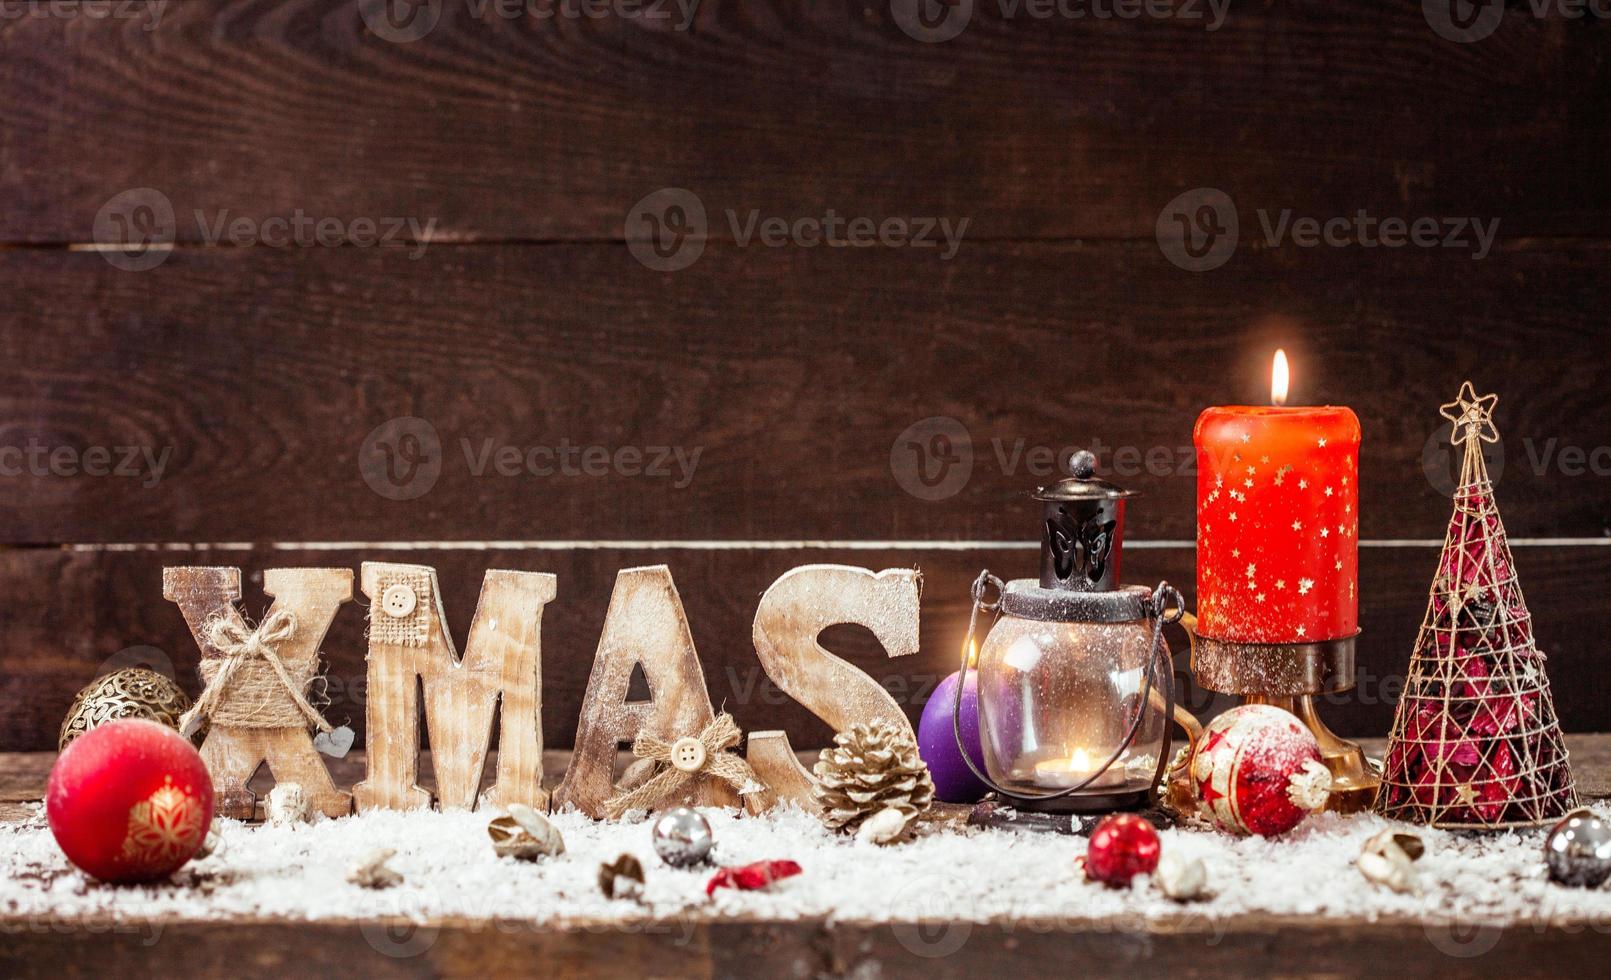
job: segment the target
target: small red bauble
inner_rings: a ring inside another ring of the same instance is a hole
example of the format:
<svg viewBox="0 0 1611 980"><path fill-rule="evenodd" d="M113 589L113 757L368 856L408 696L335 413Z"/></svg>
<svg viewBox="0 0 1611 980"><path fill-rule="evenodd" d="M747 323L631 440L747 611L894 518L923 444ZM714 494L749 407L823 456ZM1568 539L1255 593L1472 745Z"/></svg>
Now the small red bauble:
<svg viewBox="0 0 1611 980"><path fill-rule="evenodd" d="M1158 865L1160 853L1160 838L1151 823L1136 814L1113 814L1100 821L1090 835L1084 867L1087 878L1113 886L1126 886L1136 874L1151 874Z"/></svg>
<svg viewBox="0 0 1611 980"><path fill-rule="evenodd" d="M103 724L76 738L59 757L48 780L46 807L49 826L57 842L72 863L90 875L108 882L145 882L166 877L192 858L203 843L213 815L214 796L211 778L197 750L175 730L154 722L130 719Z"/></svg>
<svg viewBox="0 0 1611 980"><path fill-rule="evenodd" d="M1190 773L1202 814L1223 832L1277 836L1296 827L1308 814L1325 806L1331 781L1314 735L1291 713L1271 705L1237 706L1214 719L1204 730L1193 755Z"/></svg>

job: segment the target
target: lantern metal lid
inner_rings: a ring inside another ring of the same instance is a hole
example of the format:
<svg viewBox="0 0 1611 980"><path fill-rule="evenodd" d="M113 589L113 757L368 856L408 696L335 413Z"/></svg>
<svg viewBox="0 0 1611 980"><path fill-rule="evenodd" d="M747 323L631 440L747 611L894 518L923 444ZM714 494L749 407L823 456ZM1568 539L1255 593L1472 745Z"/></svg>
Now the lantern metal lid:
<svg viewBox="0 0 1611 980"><path fill-rule="evenodd" d="M1150 590L1119 585L1125 501L1136 493L1095 475L1095 455L1085 450L1071 456L1069 477L1037 490L1031 497L1043 503L1039 580L1021 579L1006 583L1001 599L1003 612L1020 618L1061 622L1124 622L1147 617Z"/></svg>

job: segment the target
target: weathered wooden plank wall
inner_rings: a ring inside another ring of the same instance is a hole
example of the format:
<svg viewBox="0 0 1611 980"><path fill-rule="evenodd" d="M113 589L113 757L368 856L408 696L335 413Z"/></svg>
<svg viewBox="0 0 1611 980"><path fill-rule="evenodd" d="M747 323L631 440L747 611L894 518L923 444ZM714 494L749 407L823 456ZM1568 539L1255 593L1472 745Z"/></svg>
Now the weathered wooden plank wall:
<svg viewBox="0 0 1611 980"><path fill-rule="evenodd" d="M901 28L906 4L700 3L693 18L499 16L496 0L395 0L390 23L366 0L199 0L89 12L0 2L0 529L0 749L48 748L71 693L120 650L150 644L190 678L194 654L177 611L159 599L162 564L319 565L351 565L368 556L436 562L461 639L486 566L556 571L561 593L545 618L545 720L550 746L567 745L616 568L667 560L677 575L713 691L747 726L785 726L800 746L822 742L822 726L761 683L748 638L755 599L780 572L807 560L924 568L923 655L889 664L854 630L830 637L915 711L962 638L966 581L983 565L1027 575L1033 523L1020 492L1045 479L1046 456L1101 440L1108 473L1146 493L1133 510L1128 578L1190 584L1193 478L1179 456L1202 405L1262 399L1272 347L1293 353L1299 400L1353 404L1364 425L1361 697L1328 709L1340 731L1380 734L1415 630L1447 510L1436 408L1466 376L1501 394L1501 502L1513 537L1552 540L1517 555L1568 729L1607 727L1594 617L1611 582L1611 373L1605 352L1611 25L1513 9L1481 42L1444 39L1417 6L1359 2L1232 7L1213 31L1182 2L1173 18L1038 18L979 2L956 38L923 44ZM1459 247L1303 246L1268 233L1293 217L1476 219L1496 231L1490 246L1465 227ZM941 218L960 239L922 247L770 245L745 233L751 220L825 218ZM1206 186L1233 200L1240 239L1221 266L1194 273L1168 237L1176 196ZM331 634L334 711L361 726L361 609L345 611ZM955 420L959 460L935 489L913 479L938 418ZM693 220L666 202L705 209L703 252L655 229ZM389 41L416 5L435 26L416 41ZM385 457L434 445L439 467ZM344 245L318 245L319 220L337 221ZM170 250L108 250L153 235ZM357 247L349 236L390 233L391 246Z"/></svg>

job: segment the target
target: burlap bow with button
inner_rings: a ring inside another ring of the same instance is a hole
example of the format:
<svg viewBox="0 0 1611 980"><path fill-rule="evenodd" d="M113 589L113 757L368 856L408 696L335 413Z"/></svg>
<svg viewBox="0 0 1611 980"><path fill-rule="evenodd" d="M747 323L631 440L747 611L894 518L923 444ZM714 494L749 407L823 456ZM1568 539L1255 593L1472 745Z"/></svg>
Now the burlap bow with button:
<svg viewBox="0 0 1611 980"><path fill-rule="evenodd" d="M743 796L766 790L746 761L728 749L736 747L743 734L730 714L722 713L698 734L668 742L650 734L640 734L633 744L633 752L641 761L654 764L657 771L647 781L625 791L619 791L604 803L605 813L613 820L630 811L654 809L680 794L691 780L702 775L714 776L730 784Z"/></svg>
<svg viewBox="0 0 1611 980"><path fill-rule="evenodd" d="M220 615L209 620L203 631L204 640L219 655L203 658L199 670L207 687L180 722L181 732L190 736L205 720L228 727L259 728L311 727L329 733L331 727L303 694L318 668L316 657L302 663L285 664L275 648L294 634L297 625L292 614L282 609L269 615L255 630L233 615Z"/></svg>

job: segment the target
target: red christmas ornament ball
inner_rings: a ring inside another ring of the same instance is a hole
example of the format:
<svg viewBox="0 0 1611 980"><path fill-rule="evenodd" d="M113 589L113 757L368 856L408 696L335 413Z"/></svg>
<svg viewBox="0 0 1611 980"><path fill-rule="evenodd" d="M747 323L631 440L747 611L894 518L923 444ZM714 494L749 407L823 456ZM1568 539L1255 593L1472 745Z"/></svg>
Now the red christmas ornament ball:
<svg viewBox="0 0 1611 980"><path fill-rule="evenodd" d="M59 757L49 776L46 801L48 823L55 839L70 861L88 874L108 882L142 882L164 878L192 859L203 843L213 815L214 798L212 780L198 752L177 731L152 721L130 719L107 723L78 736Z"/></svg>
<svg viewBox="0 0 1611 980"><path fill-rule="evenodd" d="M1270 705L1242 705L1218 716L1204 729L1192 759L1190 772L1202 814L1222 831L1273 837L1293 829L1310 813L1323 807L1329 795L1331 779L1314 736L1292 713Z"/></svg>
<svg viewBox="0 0 1611 980"><path fill-rule="evenodd" d="M1152 873L1158 865L1160 853L1160 840L1153 825L1136 814L1113 814L1100 821L1090 835L1084 866L1088 878L1113 886L1126 886L1135 875Z"/></svg>

